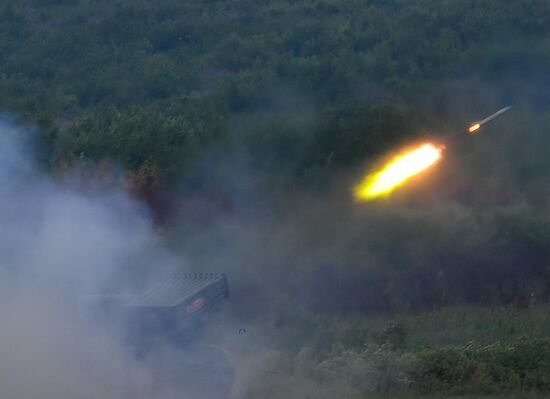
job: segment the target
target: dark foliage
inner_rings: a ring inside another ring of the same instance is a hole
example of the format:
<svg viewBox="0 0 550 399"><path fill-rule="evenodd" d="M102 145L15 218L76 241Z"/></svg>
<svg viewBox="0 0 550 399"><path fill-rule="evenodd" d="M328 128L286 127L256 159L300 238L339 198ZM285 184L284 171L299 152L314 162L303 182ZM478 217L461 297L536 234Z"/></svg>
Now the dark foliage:
<svg viewBox="0 0 550 399"><path fill-rule="evenodd" d="M248 0L199 2L130 0L102 1L76 0L25 0L4 2L0 7L0 106L35 122L52 121L64 134L50 136L54 165L73 151L90 157L107 156L133 169L152 156L164 175L174 176L173 158L183 159L217 142L221 134L232 134L226 122L236 115L255 113L267 104L264 100L282 87L306 97L315 110L317 123L309 130L311 146L287 178L309 175L328 166L349 165L415 134L418 109L415 104L444 80L477 78L502 83L519 76L539 77L547 83L547 69L550 63L545 41L550 25L550 7L544 0L502 1L374 1L334 0L287 2L260 2ZM112 143L113 136L99 146L97 136L105 138L105 130L116 131L115 135L125 134L124 145ZM285 133L272 123L265 134L273 138ZM153 124L159 141L150 149ZM190 138L202 146L188 145Z"/></svg>

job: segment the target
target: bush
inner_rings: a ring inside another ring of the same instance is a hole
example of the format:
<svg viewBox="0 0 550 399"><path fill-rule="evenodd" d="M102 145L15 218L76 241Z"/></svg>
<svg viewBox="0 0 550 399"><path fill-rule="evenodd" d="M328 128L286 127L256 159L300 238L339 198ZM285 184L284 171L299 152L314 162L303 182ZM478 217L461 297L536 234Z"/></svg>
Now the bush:
<svg viewBox="0 0 550 399"><path fill-rule="evenodd" d="M412 373L415 389L425 393L443 392L464 393L494 393L519 390L526 391L535 390L545 392L550 392L550 338L533 339L521 338L509 343L498 342L490 345L482 346L468 345L434 349L426 349L419 352L417 362Z"/></svg>

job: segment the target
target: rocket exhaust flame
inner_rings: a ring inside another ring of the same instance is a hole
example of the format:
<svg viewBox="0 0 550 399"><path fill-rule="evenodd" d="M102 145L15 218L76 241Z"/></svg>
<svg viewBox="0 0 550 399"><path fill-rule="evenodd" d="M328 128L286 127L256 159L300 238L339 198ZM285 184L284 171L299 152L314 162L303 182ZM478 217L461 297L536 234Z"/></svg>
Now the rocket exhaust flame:
<svg viewBox="0 0 550 399"><path fill-rule="evenodd" d="M445 146L425 143L407 152L401 154L395 157L380 170L366 176L353 190L354 197L359 201L368 201L383 196L387 196L396 188L403 184L410 178L420 173L439 161L442 157L442 152ZM487 117L474 123L467 129L469 134L474 134L478 132L481 127L497 118L511 109L511 105L501 109Z"/></svg>
<svg viewBox="0 0 550 399"><path fill-rule="evenodd" d="M422 172L441 159L444 147L435 145L430 143L425 143L407 152L395 157L385 166L380 171L367 175L362 182L357 185L354 189L354 195L357 200L362 201L368 201L384 195L388 195L396 188L404 183L410 178Z"/></svg>
<svg viewBox="0 0 550 399"><path fill-rule="evenodd" d="M477 123L469 127L468 132L472 134L476 132L481 126L479 123Z"/></svg>

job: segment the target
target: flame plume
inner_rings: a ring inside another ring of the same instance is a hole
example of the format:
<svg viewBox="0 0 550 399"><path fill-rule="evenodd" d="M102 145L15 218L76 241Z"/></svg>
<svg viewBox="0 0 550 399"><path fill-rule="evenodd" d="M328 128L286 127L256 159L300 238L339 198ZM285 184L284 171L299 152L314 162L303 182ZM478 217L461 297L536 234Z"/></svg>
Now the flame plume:
<svg viewBox="0 0 550 399"><path fill-rule="evenodd" d="M429 143L425 143L403 154L396 156L385 166L381 170L366 176L354 189L354 195L357 200L362 201L367 201L391 193L394 189L403 184L410 178L422 172L441 159L444 146L439 146Z"/></svg>
<svg viewBox="0 0 550 399"><path fill-rule="evenodd" d="M470 134L472 134L476 132L481 126L479 123L477 123L475 124L471 126L470 126L468 130Z"/></svg>

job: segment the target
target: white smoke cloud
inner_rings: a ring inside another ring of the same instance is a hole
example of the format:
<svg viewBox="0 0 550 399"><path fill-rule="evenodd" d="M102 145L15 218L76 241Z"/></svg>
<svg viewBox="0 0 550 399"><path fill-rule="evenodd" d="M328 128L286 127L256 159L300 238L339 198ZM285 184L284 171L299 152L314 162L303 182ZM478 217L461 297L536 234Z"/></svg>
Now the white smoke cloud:
<svg viewBox="0 0 550 399"><path fill-rule="evenodd" d="M144 361L139 361L123 340L123 335L113 323L99 322L88 313L87 295L116 289L120 290L143 285L149 276L161 274L173 269L180 261L159 245L152 225L145 210L121 191L97 187L84 189L56 182L41 173L27 154L19 138L26 133L4 122L0 127L0 399L165 398L169 389L155 385L151 367Z"/></svg>

